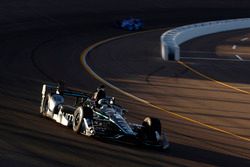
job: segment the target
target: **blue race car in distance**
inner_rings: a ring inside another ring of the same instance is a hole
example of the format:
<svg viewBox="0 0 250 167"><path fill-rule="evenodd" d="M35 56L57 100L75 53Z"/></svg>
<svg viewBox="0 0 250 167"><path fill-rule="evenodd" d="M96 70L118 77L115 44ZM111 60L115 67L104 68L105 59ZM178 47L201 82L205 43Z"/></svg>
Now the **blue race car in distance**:
<svg viewBox="0 0 250 167"><path fill-rule="evenodd" d="M134 18L133 17L125 19L124 19L120 21L118 21L118 25L119 27L129 31L134 31L141 30L144 26L144 24L142 20L138 18Z"/></svg>

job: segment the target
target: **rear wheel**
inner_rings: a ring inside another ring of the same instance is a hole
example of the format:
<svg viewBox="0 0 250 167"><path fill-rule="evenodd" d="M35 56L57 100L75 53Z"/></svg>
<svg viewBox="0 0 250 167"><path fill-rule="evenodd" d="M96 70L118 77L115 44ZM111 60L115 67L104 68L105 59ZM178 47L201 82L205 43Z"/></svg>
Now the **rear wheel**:
<svg viewBox="0 0 250 167"><path fill-rule="evenodd" d="M142 124L143 126L143 136L144 140L147 140L151 142L156 143L159 141L161 134L161 125L160 120L156 118L146 117L143 122Z"/></svg>
<svg viewBox="0 0 250 167"><path fill-rule="evenodd" d="M78 107L74 112L73 127L73 131L77 133L80 133L81 129L81 127L83 120L83 111L82 107Z"/></svg>

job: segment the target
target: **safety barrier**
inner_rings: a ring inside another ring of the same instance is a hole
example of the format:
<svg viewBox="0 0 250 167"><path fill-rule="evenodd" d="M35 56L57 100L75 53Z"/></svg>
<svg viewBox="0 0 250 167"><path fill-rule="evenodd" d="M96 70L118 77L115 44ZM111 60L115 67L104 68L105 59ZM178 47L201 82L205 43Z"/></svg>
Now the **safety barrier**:
<svg viewBox="0 0 250 167"><path fill-rule="evenodd" d="M250 28L250 18L245 18L241 19L235 19L231 20L215 21L207 22L194 24L178 27L174 29L168 31L161 35L161 44L162 58L167 61L168 60L179 60L180 58L180 49L179 45L189 40L197 37L211 34L221 32L240 29L249 28Z"/></svg>

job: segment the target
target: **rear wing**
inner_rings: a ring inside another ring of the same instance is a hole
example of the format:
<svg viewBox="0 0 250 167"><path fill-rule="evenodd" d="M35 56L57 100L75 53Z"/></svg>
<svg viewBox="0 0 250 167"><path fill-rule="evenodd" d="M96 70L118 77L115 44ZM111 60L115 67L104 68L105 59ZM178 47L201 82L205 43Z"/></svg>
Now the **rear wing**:
<svg viewBox="0 0 250 167"><path fill-rule="evenodd" d="M76 90L66 88L66 89L63 90L63 96L70 96L75 97L82 98L86 99L91 97L91 94L89 93ZM58 89L58 86L54 84L43 84L42 90L42 94L43 98L47 93L56 93Z"/></svg>

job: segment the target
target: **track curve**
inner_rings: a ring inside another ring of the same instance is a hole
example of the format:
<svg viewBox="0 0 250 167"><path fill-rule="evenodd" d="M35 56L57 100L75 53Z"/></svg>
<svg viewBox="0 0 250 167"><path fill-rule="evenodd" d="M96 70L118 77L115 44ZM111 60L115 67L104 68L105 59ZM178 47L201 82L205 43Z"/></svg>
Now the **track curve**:
<svg viewBox="0 0 250 167"><path fill-rule="evenodd" d="M147 110L136 107L136 111L137 115L132 117L139 117L142 110L141 115L148 114L154 116L156 115L164 120L163 126L170 132L170 136L174 138L174 142L196 148L197 147L207 150L214 151L209 157L211 162L219 156L214 152L225 154L232 153L236 156L242 156L246 158L246 162L249 163L249 149L237 149L240 148L249 147L248 131L243 130L248 127L248 118L247 113L244 109L238 112L231 109L231 111L225 106L228 103L238 104L234 108L240 108L240 101L247 97L242 93L230 95L233 91L216 83L207 81L180 64L172 62L167 63L160 61L160 51L158 38L163 31L154 32L136 35L122 39L115 40L100 46L91 52L87 60L92 68L103 78L122 89L127 91L138 97L142 97L151 103L158 106L158 110L150 105L151 109ZM182 127L178 128L180 122L184 123L189 126ZM175 140L181 138L179 135L192 137L190 138L183 138L183 140ZM197 139L196 136L203 136L194 142L188 140ZM230 98L230 101L222 100L222 97ZM231 134L233 132L236 134L240 133L243 137ZM191 119L183 121L183 116ZM181 115L173 118L169 118L176 114ZM114 67L115 72L107 67ZM102 62L101 66L94 62ZM195 129L203 128L203 132ZM170 115L168 111L175 113ZM210 126L204 126L200 122ZM133 103L133 108L137 105ZM223 141L223 143L218 143L218 141ZM113 47L112 51L108 48ZM241 116L239 113L245 113ZM234 125L240 123L237 127ZM178 133L172 130L178 130ZM224 130L224 134L220 133ZM229 110L232 113L228 114ZM216 73L219 77L221 75ZM217 147L210 147L213 145ZM216 129L216 132L212 131ZM241 159L239 162L243 162Z"/></svg>
<svg viewBox="0 0 250 167"><path fill-rule="evenodd" d="M172 142L173 149L168 152L149 150L95 140L76 135L71 130L58 125L50 120L42 119L38 112L40 101L41 84L48 81L64 79L68 85L82 89L91 91L100 84L86 72L79 62L80 53L88 46L103 39L125 33L124 31L114 29L111 25L113 20L132 15L144 18L149 27L167 27L173 25L213 19L218 19L246 16L249 10L242 10L242 4L237 6L240 12L232 14L230 8L236 7L230 3L218 8L212 8L218 1L210 1L206 7L202 4L197 3L183 4L177 0L169 7L169 1L159 1L154 3L153 7L151 1L135 1L131 4L124 0L118 5L112 1L102 3L95 1L88 2L77 0L73 2L65 1L44 1L38 0L32 1L26 0L21 2L15 0L1 2L0 31L1 40L0 45L0 78L0 115L1 123L0 154L1 166L113 166L216 166L228 166L234 164L238 166L247 166L249 162L245 155L248 150L237 146L245 144L228 136L227 143L236 143L222 148L217 148L222 143L214 142L218 139L206 139L198 134L210 133L224 139L225 136L191 124L168 117L164 121L164 129L168 131ZM150 115L157 113L162 114L142 104L137 103L110 89L110 94L119 97L119 101L130 109L129 117L137 122L146 115L142 111ZM165 64L160 63L153 71L147 71L146 82L152 85L152 80L161 78L153 78L153 74L157 74L165 68ZM187 70L180 67L175 74L169 73L174 76L187 75ZM158 47L152 49L148 48L142 52L146 55L152 51L158 54ZM207 12L212 10L217 14L208 17ZM173 77L169 86L174 87L176 81ZM129 61L141 62L141 57ZM130 67L130 72L136 72L136 68ZM170 63L169 66L175 68L176 63ZM155 39L147 43L155 45ZM233 146L235 153L230 153ZM164 20L168 20L166 24L162 25ZM182 15L184 10L189 14ZM158 102L158 97L155 97L154 101ZM138 83L144 86L144 81ZM138 8L137 3L143 4ZM160 61L158 57L153 61ZM112 57L115 61L118 57ZM192 12L187 12L192 8ZM201 13L197 18L197 13ZM146 64L150 68L150 63Z"/></svg>

